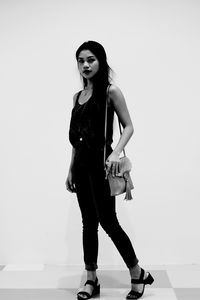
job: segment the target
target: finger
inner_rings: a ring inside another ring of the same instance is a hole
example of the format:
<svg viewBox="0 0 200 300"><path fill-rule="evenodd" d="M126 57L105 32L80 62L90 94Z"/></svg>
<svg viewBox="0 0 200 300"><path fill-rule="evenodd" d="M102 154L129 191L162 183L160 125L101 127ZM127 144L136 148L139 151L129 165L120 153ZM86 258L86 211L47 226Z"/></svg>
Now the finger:
<svg viewBox="0 0 200 300"><path fill-rule="evenodd" d="M105 169L105 179L108 179L108 171L109 170Z"/></svg>
<svg viewBox="0 0 200 300"><path fill-rule="evenodd" d="M72 186L70 182L67 182L66 184L66 188L69 192L73 192Z"/></svg>
<svg viewBox="0 0 200 300"><path fill-rule="evenodd" d="M110 161L106 161L106 171L107 175L110 173L111 165Z"/></svg>
<svg viewBox="0 0 200 300"><path fill-rule="evenodd" d="M65 188L68 190L66 191L72 192L71 188L69 186Z"/></svg>
<svg viewBox="0 0 200 300"><path fill-rule="evenodd" d="M72 191L73 193L76 192L76 187L74 183L72 185Z"/></svg>
<svg viewBox="0 0 200 300"><path fill-rule="evenodd" d="M106 170L107 176L110 172L111 168L109 166Z"/></svg>
<svg viewBox="0 0 200 300"><path fill-rule="evenodd" d="M106 162L106 166L109 167L111 167L111 163L108 159Z"/></svg>
<svg viewBox="0 0 200 300"><path fill-rule="evenodd" d="M115 175L116 177L119 173L119 163L118 164L117 162L115 171Z"/></svg>
<svg viewBox="0 0 200 300"><path fill-rule="evenodd" d="M116 161L113 165L112 172L113 176L117 176L119 172L119 163L117 162Z"/></svg>
<svg viewBox="0 0 200 300"><path fill-rule="evenodd" d="M111 169L111 173L114 178L116 171L116 165L117 164L113 163Z"/></svg>

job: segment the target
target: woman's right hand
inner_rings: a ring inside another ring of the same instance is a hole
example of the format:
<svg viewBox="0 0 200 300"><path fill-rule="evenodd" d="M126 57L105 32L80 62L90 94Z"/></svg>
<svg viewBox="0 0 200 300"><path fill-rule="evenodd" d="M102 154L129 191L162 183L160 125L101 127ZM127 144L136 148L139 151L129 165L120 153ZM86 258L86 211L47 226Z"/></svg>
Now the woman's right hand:
<svg viewBox="0 0 200 300"><path fill-rule="evenodd" d="M76 192L75 183L74 183L72 171L70 170L67 177L66 182L65 181L66 188L69 192L74 193Z"/></svg>

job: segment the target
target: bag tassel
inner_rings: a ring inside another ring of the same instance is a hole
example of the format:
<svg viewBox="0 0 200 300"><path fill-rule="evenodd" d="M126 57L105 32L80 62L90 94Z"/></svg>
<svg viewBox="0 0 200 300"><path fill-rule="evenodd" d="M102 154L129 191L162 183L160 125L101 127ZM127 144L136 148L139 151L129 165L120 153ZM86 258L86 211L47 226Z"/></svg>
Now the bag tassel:
<svg viewBox="0 0 200 300"><path fill-rule="evenodd" d="M126 192L124 200L132 200L133 198L131 193L130 184L128 180L129 179L125 179L126 183Z"/></svg>

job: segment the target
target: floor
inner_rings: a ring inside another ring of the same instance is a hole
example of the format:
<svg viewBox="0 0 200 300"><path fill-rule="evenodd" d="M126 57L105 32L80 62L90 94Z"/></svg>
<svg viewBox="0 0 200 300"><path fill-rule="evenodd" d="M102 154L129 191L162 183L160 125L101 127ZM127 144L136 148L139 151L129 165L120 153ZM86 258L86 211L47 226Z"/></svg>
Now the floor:
<svg viewBox="0 0 200 300"><path fill-rule="evenodd" d="M77 287L84 283L85 279L85 272L80 267L70 266L44 265L8 265L4 266L0 266L0 300L67 300L76 299ZM154 300L200 300L200 265L174 266L142 266L147 270L151 272L155 280L152 286L147 286L143 299ZM117 300L125 299L126 294L130 291L129 276L127 270L119 267L100 267L98 271L98 275L101 286L101 294L95 299L104 300Z"/></svg>

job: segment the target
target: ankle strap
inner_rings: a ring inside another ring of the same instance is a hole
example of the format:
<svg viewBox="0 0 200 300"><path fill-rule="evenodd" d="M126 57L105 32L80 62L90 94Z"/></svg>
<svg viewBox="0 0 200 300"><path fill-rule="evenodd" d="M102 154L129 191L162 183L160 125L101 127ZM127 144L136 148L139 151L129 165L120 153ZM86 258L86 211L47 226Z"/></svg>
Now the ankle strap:
<svg viewBox="0 0 200 300"><path fill-rule="evenodd" d="M133 279L135 278L131 279L131 283L133 284L137 284L144 283L144 271L141 267L141 273L139 279Z"/></svg>
<svg viewBox="0 0 200 300"><path fill-rule="evenodd" d="M94 288L97 284L98 280L96 277L95 281L89 280L86 281L85 285L88 285L86 284L93 286Z"/></svg>

